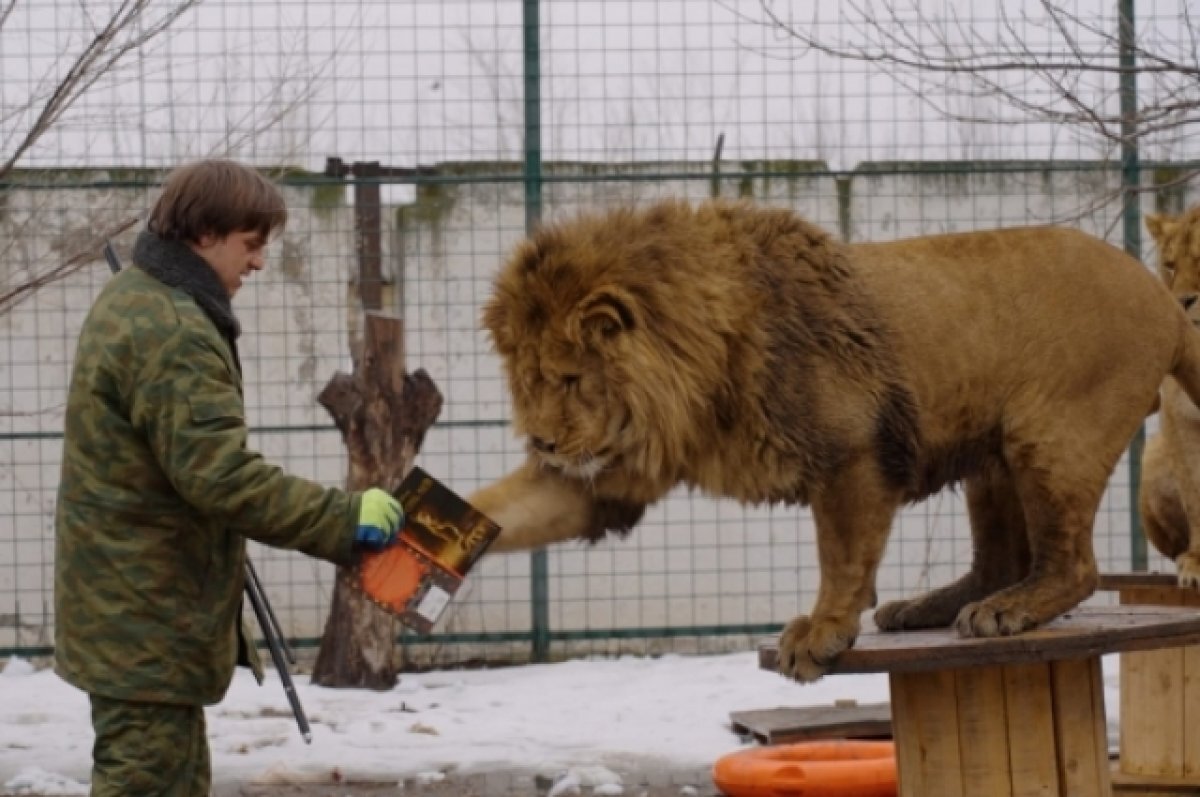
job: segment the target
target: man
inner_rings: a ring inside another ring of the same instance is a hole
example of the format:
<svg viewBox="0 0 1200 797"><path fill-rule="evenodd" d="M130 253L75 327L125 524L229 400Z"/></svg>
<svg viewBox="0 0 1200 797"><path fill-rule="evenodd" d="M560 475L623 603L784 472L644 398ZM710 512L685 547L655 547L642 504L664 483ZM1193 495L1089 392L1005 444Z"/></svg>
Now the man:
<svg viewBox="0 0 1200 797"><path fill-rule="evenodd" d="M208 160L181 167L169 176L133 251L133 263L104 286L81 330L66 410L63 463L56 510L56 672L90 696L94 733L92 795L208 795L212 775L202 707L223 698L236 662L261 667L240 623L247 538L341 564L352 563L358 549L390 545L404 517L398 502L377 487L360 494L331 489L286 473L248 448L237 339L241 330L230 301L249 274L262 269L269 236L283 228L287 215L281 191L255 171L230 161Z"/></svg>

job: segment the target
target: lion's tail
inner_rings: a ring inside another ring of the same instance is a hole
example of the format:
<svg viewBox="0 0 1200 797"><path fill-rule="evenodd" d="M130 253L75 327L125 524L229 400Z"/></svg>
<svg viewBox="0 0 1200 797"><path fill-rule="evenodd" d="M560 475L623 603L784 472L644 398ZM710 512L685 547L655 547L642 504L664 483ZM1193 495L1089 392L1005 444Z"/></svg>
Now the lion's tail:
<svg viewBox="0 0 1200 797"><path fill-rule="evenodd" d="M1176 380L1194 403L1200 406L1200 330L1193 326L1190 320L1185 319L1184 329L1176 362L1171 374Z"/></svg>

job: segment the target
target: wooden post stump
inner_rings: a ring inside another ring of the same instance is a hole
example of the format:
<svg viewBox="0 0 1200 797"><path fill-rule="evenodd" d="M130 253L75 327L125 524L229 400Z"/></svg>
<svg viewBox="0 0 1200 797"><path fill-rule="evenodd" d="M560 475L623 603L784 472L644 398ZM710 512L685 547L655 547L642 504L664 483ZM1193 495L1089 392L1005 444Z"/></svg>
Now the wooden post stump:
<svg viewBox="0 0 1200 797"><path fill-rule="evenodd" d="M354 374L335 373L318 398L321 404L330 412L346 444L350 466L345 488L358 491L377 486L393 493L410 469L426 432L439 415L443 398L426 372L420 369L410 375L404 371L403 319L372 312L366 314L365 336L361 348L355 352ZM331 687L389 690L395 685L397 670L392 656L396 635L395 618L370 602L352 583L355 574L349 568L338 568L331 607L312 674L314 684Z"/></svg>
<svg viewBox="0 0 1200 797"><path fill-rule="evenodd" d="M1112 774L1116 793L1133 795L1200 794L1200 646L1125 653L1120 656L1120 758ZM1099 588L1117 592L1122 606L1163 606L1200 608L1200 592L1179 588L1174 575L1152 573L1104 574Z"/></svg>
<svg viewBox="0 0 1200 797"><path fill-rule="evenodd" d="M950 629L888 633L868 631L838 660L830 674L888 672L901 797L1004 797L1035 795L1042 797L1105 797L1114 794L1107 750L1101 655L1110 652L1171 648L1200 642L1200 615L1177 607L1126 606L1076 609L1042 628L1016 636L987 639L963 639ZM778 650L773 644L760 648L760 666L777 670Z"/></svg>

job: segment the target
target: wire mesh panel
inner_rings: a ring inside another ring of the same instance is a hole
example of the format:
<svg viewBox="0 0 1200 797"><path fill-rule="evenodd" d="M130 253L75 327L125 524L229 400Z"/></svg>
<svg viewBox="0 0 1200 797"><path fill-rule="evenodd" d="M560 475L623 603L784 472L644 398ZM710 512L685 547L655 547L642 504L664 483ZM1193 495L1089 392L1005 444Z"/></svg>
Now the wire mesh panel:
<svg viewBox="0 0 1200 797"><path fill-rule="evenodd" d="M66 386L82 317L109 274L96 243L110 237L123 258L167 168L195 157L229 156L257 165L283 184L292 216L260 272L236 298L252 445L274 463L325 484L341 484L348 469L342 441L315 397L335 372L347 369L362 328L361 231L355 189L378 185L382 204L374 240L382 257L381 305L405 316L407 368L429 371L446 400L417 462L463 494L501 475L524 458L510 427L507 389L478 317L498 266L533 223L664 197L743 199L793 210L850 242L1050 222L1073 226L1154 258L1139 222L1144 211L1179 211L1193 204L1193 3L1010 2L986 8L916 0L855 4L734 0L369 2L215 0L137 5L54 1L14 5L0 27L0 276L0 652L49 652L53 638L53 516ZM747 507L680 490L653 508L629 540L562 546L549 552L544 583L524 553L485 558L431 638L403 637L404 662L412 667L527 658L536 633L548 634L554 657L599 652L733 649L776 627L811 604L819 581L811 513L800 507ZM942 584L965 571L972 555L962 495L949 490L901 512L878 579L881 600ZM333 583L332 567L292 552L251 550L286 633L311 646L322 633ZM1120 463L1096 521L1096 549L1103 568L1122 570L1134 563L1131 510L1136 458ZM72 66L104 29L114 46L90 62L105 67L74 83ZM545 592L545 628L535 628L534 602ZM1122 68L1122 10L1131 26ZM1151 550L1150 568L1169 569Z"/></svg>

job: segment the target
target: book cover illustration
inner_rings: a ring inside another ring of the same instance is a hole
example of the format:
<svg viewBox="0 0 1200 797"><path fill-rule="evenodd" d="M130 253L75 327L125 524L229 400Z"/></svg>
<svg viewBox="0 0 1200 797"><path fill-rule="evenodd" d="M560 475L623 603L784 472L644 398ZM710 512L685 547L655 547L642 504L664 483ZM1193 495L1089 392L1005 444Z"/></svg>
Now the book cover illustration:
<svg viewBox="0 0 1200 797"><path fill-rule="evenodd" d="M450 603L466 575L498 534L501 528L443 484L419 468L413 467L394 494L404 508L406 519L393 545L382 551L364 553L358 567L360 587L371 600L395 615L407 626L421 633L428 633Z"/></svg>

